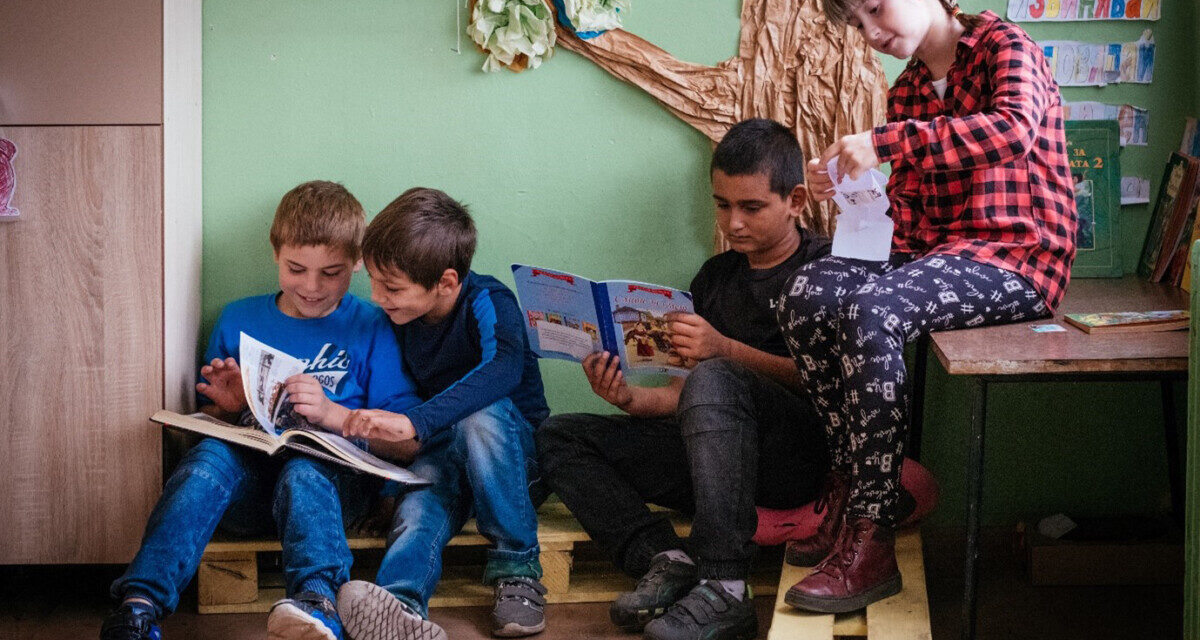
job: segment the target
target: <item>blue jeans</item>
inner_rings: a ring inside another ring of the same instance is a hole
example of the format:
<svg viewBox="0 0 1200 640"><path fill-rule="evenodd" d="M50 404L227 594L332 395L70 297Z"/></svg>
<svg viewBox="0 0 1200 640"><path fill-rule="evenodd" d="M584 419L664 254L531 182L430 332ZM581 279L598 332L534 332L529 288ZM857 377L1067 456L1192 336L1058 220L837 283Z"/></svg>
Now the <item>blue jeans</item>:
<svg viewBox="0 0 1200 640"><path fill-rule="evenodd" d="M377 583L427 617L428 602L441 576L441 552L450 539L460 531L469 517L474 516L480 533L495 545L488 551L484 583L493 583L497 578L509 576L541 577L536 514L529 495L528 477L536 468L533 428L507 397L475 412L424 444L409 470L433 482L432 486L406 493L398 506L388 538L388 547L377 576Z"/></svg>
<svg viewBox="0 0 1200 640"><path fill-rule="evenodd" d="M139 551L123 575L110 588L114 598L142 597L152 602L160 618L176 610L181 593L197 570L203 551L219 524L223 532L238 536L260 536L277 532L282 542L287 595L310 590L334 599L339 586L348 580L352 558L345 536L345 524L365 515L379 486L374 480L306 457L269 458L260 453L207 437L188 452L169 479L149 519Z"/></svg>

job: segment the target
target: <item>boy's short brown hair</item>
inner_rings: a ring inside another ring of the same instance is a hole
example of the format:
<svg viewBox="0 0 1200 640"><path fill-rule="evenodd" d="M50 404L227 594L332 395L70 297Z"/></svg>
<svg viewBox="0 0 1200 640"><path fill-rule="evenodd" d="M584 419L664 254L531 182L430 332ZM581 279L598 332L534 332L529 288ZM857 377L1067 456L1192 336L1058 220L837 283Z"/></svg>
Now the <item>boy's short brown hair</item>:
<svg viewBox="0 0 1200 640"><path fill-rule="evenodd" d="M440 279L446 268L455 269L461 282L467 275L476 246L477 237L475 225L465 206L438 189L416 187L408 190L386 206L370 223L363 238L363 258L374 267L384 271L395 270L403 272L411 281L430 290Z"/></svg>
<svg viewBox="0 0 1200 640"><path fill-rule="evenodd" d="M300 184L285 194L277 207L269 236L272 245L276 252L286 245L301 246L328 245L342 250L349 259L357 261L361 254L361 245L366 224L364 209L358 200L341 184L328 181L315 180Z"/></svg>

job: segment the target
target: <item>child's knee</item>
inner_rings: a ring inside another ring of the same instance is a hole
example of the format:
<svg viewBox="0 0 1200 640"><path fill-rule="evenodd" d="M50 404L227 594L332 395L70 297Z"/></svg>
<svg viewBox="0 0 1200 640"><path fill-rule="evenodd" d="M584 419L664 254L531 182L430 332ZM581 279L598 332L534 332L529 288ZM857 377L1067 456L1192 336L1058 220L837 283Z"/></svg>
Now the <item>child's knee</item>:
<svg viewBox="0 0 1200 640"><path fill-rule="evenodd" d="M176 472L195 472L210 475L228 485L238 481L245 475L247 462L245 452L225 442L212 438L205 438L185 454Z"/></svg>
<svg viewBox="0 0 1200 640"><path fill-rule="evenodd" d="M511 401L505 398L473 413L464 418L455 424L456 437L469 446L496 442L513 437L514 431L512 427L516 420L516 413Z"/></svg>
<svg viewBox="0 0 1200 640"><path fill-rule="evenodd" d="M677 409L680 415L692 408L705 405L724 405L741 403L747 398L746 380L749 373L745 367L731 360L724 358L715 358L699 362L690 373L681 390Z"/></svg>

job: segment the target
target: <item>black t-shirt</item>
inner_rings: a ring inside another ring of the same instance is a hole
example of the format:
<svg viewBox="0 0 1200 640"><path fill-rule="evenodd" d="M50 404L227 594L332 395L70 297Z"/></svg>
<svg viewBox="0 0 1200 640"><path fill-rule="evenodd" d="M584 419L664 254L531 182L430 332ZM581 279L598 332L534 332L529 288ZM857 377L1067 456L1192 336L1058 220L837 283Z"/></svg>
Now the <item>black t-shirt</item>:
<svg viewBox="0 0 1200 640"><path fill-rule="evenodd" d="M801 241L796 251L782 263L767 269L751 269L745 255L731 250L715 256L705 262L691 283L690 291L693 295L696 312L723 335L770 354L788 357L789 352L776 320L775 308L779 296L789 277L803 265L813 260L829 255L831 242L828 238L800 229Z"/></svg>

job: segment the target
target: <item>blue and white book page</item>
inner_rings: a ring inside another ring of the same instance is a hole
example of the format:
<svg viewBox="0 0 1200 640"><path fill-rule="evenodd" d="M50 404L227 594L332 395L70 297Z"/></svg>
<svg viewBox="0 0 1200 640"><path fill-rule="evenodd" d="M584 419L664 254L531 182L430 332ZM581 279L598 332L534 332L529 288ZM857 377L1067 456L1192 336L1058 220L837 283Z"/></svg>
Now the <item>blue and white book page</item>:
<svg viewBox="0 0 1200 640"><path fill-rule="evenodd" d="M539 357L580 361L591 353L604 350L592 281L572 274L538 267L512 264L517 295L525 315L525 326L531 347Z"/></svg>
<svg viewBox="0 0 1200 640"><path fill-rule="evenodd" d="M621 360L622 369L627 372L646 373L663 373L684 377L695 363L688 361L677 353L670 344L670 332L666 314L674 312L695 313L690 293L662 286L630 281L605 281L600 284L605 288L607 308L601 310L611 315L611 325L617 337L617 353Z"/></svg>

